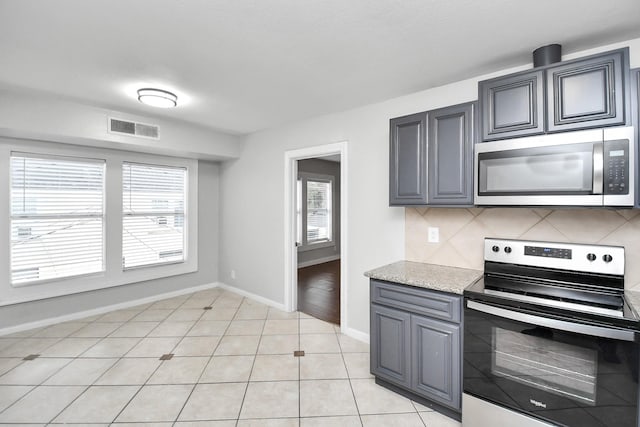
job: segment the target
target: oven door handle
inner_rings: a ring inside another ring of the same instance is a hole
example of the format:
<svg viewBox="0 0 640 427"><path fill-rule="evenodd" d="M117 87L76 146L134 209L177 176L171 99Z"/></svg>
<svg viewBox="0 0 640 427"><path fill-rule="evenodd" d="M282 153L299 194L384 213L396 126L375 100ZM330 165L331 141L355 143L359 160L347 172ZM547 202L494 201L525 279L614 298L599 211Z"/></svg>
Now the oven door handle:
<svg viewBox="0 0 640 427"><path fill-rule="evenodd" d="M467 308L506 319L513 320L540 326L581 334L605 338L634 342L637 334L633 331L625 330L585 324L538 316L493 306L469 300L467 302Z"/></svg>

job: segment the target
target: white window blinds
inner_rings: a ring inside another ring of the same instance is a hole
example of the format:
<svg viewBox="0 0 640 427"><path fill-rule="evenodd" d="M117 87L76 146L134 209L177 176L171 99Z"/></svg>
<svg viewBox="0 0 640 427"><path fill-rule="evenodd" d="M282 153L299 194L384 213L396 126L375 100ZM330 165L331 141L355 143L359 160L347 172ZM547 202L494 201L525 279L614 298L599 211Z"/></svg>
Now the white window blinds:
<svg viewBox="0 0 640 427"><path fill-rule="evenodd" d="M186 168L132 163L123 163L123 269L170 263L185 261L185 236Z"/></svg>
<svg viewBox="0 0 640 427"><path fill-rule="evenodd" d="M330 241L332 238L332 181L323 181L307 180L307 243L323 241Z"/></svg>
<svg viewBox="0 0 640 427"><path fill-rule="evenodd" d="M33 155L15 152L11 154L10 165L11 195L11 282L15 285L99 272L104 270L104 178L105 162L100 160Z"/></svg>

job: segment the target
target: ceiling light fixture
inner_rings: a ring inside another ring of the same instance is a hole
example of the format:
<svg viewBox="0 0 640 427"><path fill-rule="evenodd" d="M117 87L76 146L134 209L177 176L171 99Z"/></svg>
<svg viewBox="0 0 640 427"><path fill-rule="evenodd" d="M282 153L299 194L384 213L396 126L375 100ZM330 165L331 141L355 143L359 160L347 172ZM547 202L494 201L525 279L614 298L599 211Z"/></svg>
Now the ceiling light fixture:
<svg viewBox="0 0 640 427"><path fill-rule="evenodd" d="M144 88L137 91L139 101L144 104L156 107L163 108L171 108L177 106L177 96L170 92L164 90L151 88Z"/></svg>

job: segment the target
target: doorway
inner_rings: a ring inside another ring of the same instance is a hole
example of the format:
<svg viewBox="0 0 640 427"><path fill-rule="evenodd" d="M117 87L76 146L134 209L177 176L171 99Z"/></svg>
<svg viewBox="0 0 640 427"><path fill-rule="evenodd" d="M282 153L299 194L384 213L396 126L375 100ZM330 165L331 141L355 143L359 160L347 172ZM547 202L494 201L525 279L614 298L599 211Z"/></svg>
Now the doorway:
<svg viewBox="0 0 640 427"><path fill-rule="evenodd" d="M340 321L340 180L340 155L328 156L297 160L296 222L297 272L297 310L324 321L339 325Z"/></svg>
<svg viewBox="0 0 640 427"><path fill-rule="evenodd" d="M331 144L285 152L285 308L290 311L299 310L318 318L340 325L342 330L346 330L347 287L346 274L347 261L346 252L346 198L347 142Z"/></svg>

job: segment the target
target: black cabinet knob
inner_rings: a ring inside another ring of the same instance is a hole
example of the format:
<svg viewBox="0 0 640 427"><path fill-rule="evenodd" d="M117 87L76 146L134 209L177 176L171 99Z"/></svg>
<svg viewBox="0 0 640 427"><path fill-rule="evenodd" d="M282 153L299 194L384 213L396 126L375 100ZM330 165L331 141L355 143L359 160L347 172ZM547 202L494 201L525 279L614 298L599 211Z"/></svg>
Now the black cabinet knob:
<svg viewBox="0 0 640 427"><path fill-rule="evenodd" d="M505 253L510 253L512 252L512 248L508 246L507 245L504 249Z"/></svg>
<svg viewBox="0 0 640 427"><path fill-rule="evenodd" d="M612 261L613 259L611 255L610 254L606 254L602 256L604 257L603 258L604 262L608 263Z"/></svg>
<svg viewBox="0 0 640 427"><path fill-rule="evenodd" d="M492 248L492 251L497 253L498 251L499 253L500 248L496 245L495 244Z"/></svg>
<svg viewBox="0 0 640 427"><path fill-rule="evenodd" d="M596 260L597 257L596 256L594 253L591 253L587 254L587 259L592 262Z"/></svg>

